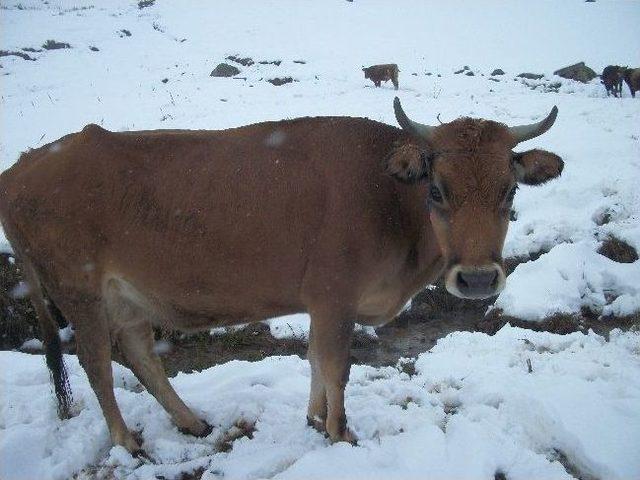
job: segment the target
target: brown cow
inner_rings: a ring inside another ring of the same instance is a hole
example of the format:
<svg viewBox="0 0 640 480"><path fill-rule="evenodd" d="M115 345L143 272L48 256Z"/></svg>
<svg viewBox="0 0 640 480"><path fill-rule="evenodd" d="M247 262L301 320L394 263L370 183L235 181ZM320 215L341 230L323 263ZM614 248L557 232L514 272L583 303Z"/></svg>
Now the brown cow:
<svg viewBox="0 0 640 480"><path fill-rule="evenodd" d="M601 83L605 86L608 97L612 92L615 97L621 97L623 76L626 69L626 67L617 66L613 65L609 65L603 69L601 76Z"/></svg>
<svg viewBox="0 0 640 480"><path fill-rule="evenodd" d="M383 80L385 82L391 80L396 91L399 88L398 77L399 70L397 64L382 64L380 65L375 65L368 67L363 67L362 70L365 75L365 79L371 79L376 87L380 87Z"/></svg>
<svg viewBox="0 0 640 480"><path fill-rule="evenodd" d="M640 90L640 68L633 69L627 68L624 73L624 79L630 90L631 94L635 99L635 92Z"/></svg>
<svg viewBox="0 0 640 480"><path fill-rule="evenodd" d="M444 274L448 291L463 298L484 298L499 293L505 282L501 253L517 182L535 186L560 175L563 164L558 155L540 150L513 153L513 146L546 132L556 120L557 107L540 123L509 128L493 121L463 118L433 128L409 120L396 97L395 112L402 129L366 119L343 117L310 118L264 123L222 131L148 131L113 133L94 125L22 155L19 161L0 176L0 218L31 287L31 298L40 319L61 413L68 413L68 386L61 359L56 319L65 316L75 328L78 355L103 410L112 441L135 453L141 448L124 423L114 396L111 369L111 345L117 346L142 384L156 397L182 431L206 436L212 429L194 415L173 390L153 349L152 324L190 330L245 323L297 312L308 312L311 317L309 348L311 387L308 415L310 424L326 432L332 441L356 440L346 425L344 391L349 375L350 345L354 322L378 326L391 320L414 294Z"/></svg>

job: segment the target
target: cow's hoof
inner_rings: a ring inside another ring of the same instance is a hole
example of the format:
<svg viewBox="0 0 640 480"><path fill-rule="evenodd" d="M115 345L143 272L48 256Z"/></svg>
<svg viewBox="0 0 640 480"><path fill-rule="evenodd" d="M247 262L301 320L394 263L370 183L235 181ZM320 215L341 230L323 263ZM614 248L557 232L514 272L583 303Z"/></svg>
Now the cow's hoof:
<svg viewBox="0 0 640 480"><path fill-rule="evenodd" d="M144 449L140 448L136 449L137 450L130 452L133 457L143 461L145 463L154 463L152 459L147 453Z"/></svg>
<svg viewBox="0 0 640 480"><path fill-rule="evenodd" d="M325 425L325 420L315 416L313 417L307 416L307 425L313 428L320 433L326 434Z"/></svg>
<svg viewBox="0 0 640 480"><path fill-rule="evenodd" d="M131 455L135 457L137 452L143 451L141 447L142 441L142 435L138 432L132 432L125 430L119 434L112 435L112 444L121 446L125 448Z"/></svg>
<svg viewBox="0 0 640 480"><path fill-rule="evenodd" d="M334 435L328 435L331 442L334 443L341 442L345 442L349 443L354 446L358 445L356 436L349 428L345 427L341 433Z"/></svg>
<svg viewBox="0 0 640 480"><path fill-rule="evenodd" d="M206 437L212 433L213 427L207 422L203 420L197 427L193 428L186 428L178 427L178 429L182 434L194 436L200 438Z"/></svg>
<svg viewBox="0 0 640 480"><path fill-rule="evenodd" d="M340 425L336 432L332 434L326 428L326 421L318 417L311 417L307 416L307 424L330 439L331 443L343 442L347 442L355 446L357 445L357 436L344 424Z"/></svg>

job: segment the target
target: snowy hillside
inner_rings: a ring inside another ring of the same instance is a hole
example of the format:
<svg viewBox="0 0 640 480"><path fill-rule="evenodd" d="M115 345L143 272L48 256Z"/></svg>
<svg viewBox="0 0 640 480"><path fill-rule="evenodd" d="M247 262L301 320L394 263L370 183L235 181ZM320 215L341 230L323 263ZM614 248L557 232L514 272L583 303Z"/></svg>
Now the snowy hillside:
<svg viewBox="0 0 640 480"><path fill-rule="evenodd" d="M559 312L575 313L586 307L599 315L624 316L640 310L640 261L621 263L597 253L611 235L640 252L640 98L631 98L625 84L622 99L608 98L598 78L586 85L552 75L556 69L582 60L599 73L608 63L640 67L640 3L601 0L453 2L359 0L349 1L158 1L142 9L135 0L0 0L0 172L15 163L21 151L45 144L94 122L114 131L165 128L220 129L266 120L319 115L363 116L396 125L391 102L398 94L409 116L428 124L470 115L515 124L537 121L557 104L559 119L547 134L518 146L520 151L538 147L558 153L566 163L561 178L544 186L519 188L505 248L504 257L535 258L518 266L494 305L512 316L537 321ZM392 368L355 367L347 394L347 409L352 427L362 440L360 447L330 445L303 422L309 375L307 363L294 357L274 357L255 363L232 362L197 374L177 376L172 382L192 407L217 428L209 438L196 439L179 434L150 395L138 391L132 374L118 366L118 399L129 424L142 432L145 448L158 464L141 464L118 449L110 450L106 426L75 357L68 357L79 415L66 422L58 422L42 358L0 351L0 478L66 478L86 467L80 478L90 478L96 471L119 478L179 477L180 472L206 469L203 478L389 478L492 478L500 471L509 479L552 478L640 478L640 337L634 332L613 334L610 343L592 334L563 337L505 327L495 338L479 334L452 334L418 359L411 377ZM361 66L391 62L400 65L400 91L388 84L379 89L363 77ZM308 316L272 323L274 336L306 333ZM213 78L209 73L222 61L239 67L237 78ZM232 451L215 453L225 435L240 436L249 424L253 437L235 440ZM231 54L254 59L247 67L224 59ZM546 75L538 81L516 77L522 71ZM291 77L294 82L275 87L267 79ZM43 49L48 40L69 44L69 48ZM454 74L467 64L474 75ZM0 229L0 250L10 249ZM496 67L507 74L490 76Z"/></svg>

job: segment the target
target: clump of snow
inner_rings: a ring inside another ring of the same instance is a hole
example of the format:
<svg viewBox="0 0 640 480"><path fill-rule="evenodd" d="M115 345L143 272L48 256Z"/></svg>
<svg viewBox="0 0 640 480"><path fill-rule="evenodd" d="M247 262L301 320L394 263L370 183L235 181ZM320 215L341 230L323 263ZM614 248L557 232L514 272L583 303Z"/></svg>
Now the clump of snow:
<svg viewBox="0 0 640 480"><path fill-rule="evenodd" d="M310 325L310 318L308 314L296 314L275 318L267 321L272 336L279 339L286 338L294 338L302 340L308 340Z"/></svg>
<svg viewBox="0 0 640 480"><path fill-rule="evenodd" d="M494 305L520 318L541 319L557 313L572 313L580 310L581 306L587 306L593 310L606 315L628 315L637 310L640 303L640 267L635 263L618 263L597 253L597 241L582 241L574 244L560 244L534 262L520 264L509 278L508 287L498 298ZM545 298L545 303L541 304L539 298Z"/></svg>
<svg viewBox="0 0 640 480"><path fill-rule="evenodd" d="M310 328L310 316L307 314L295 314L286 316L274 318L266 321L269 326L272 336L279 339L290 338L308 341ZM355 331L376 339L377 335L373 327L356 324Z"/></svg>
<svg viewBox="0 0 640 480"><path fill-rule="evenodd" d="M456 332L440 340L437 345L417 358L413 376L403 372L402 368L354 366L346 392L346 407L350 426L359 437L359 446L329 444L325 437L306 425L305 416L310 374L308 363L297 357L271 357L256 363L234 361L192 374L179 374L170 380L188 405L215 428L206 439L181 434L149 392L139 389L131 372L114 363L115 393L129 427L139 432L153 463L138 461L118 447L111 448L102 413L75 356L65 356L78 414L61 422L57 417L44 358L13 352L0 352L3 385L0 409L0 477L7 480L23 478L64 479L85 468L89 472L112 472L116 478L172 478L201 467L206 469L202 479L313 478L491 478L499 470L509 479L572 478L565 468L569 464L584 478L630 479L640 475L640 333L613 331L609 340L590 332L559 335L504 326L494 337L480 333ZM238 425L253 425L252 438L233 434ZM221 440L236 437L229 452L216 451Z"/></svg>
<svg viewBox="0 0 640 480"><path fill-rule="evenodd" d="M171 342L164 340L159 340L154 343L153 350L157 355L163 355L168 353L172 350L172 346Z"/></svg>
<svg viewBox="0 0 640 480"><path fill-rule="evenodd" d="M59 333L59 337L62 342L69 342L74 336L74 331L72 326L71 325L67 325L67 326L59 330L58 335Z"/></svg>
<svg viewBox="0 0 640 480"><path fill-rule="evenodd" d="M39 351L43 350L44 346L42 341L38 339L34 338L26 340L22 345L21 344L20 350L34 351Z"/></svg>
<svg viewBox="0 0 640 480"><path fill-rule="evenodd" d="M28 283L24 281L20 281L9 293L10 296L15 299L21 299L29 296L31 289Z"/></svg>

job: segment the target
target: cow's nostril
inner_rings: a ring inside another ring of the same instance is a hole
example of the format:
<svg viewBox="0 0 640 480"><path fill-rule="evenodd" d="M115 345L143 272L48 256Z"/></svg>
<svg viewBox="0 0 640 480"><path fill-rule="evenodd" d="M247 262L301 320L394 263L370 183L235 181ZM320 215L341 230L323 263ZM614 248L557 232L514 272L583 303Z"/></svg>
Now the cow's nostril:
<svg viewBox="0 0 640 480"><path fill-rule="evenodd" d="M460 291L468 293L481 292L489 292L494 290L497 288L499 280L499 272L495 269L478 269L476 270L464 271L462 270L457 273L456 278L457 285Z"/></svg>
<svg viewBox="0 0 640 480"><path fill-rule="evenodd" d="M490 285L492 289L493 289L497 288L498 284L499 275L497 270L494 270L493 273L493 278Z"/></svg>
<svg viewBox="0 0 640 480"><path fill-rule="evenodd" d="M463 275L462 272L458 272L457 277L457 282L460 288L462 289L466 289L470 286L469 285L465 280Z"/></svg>

